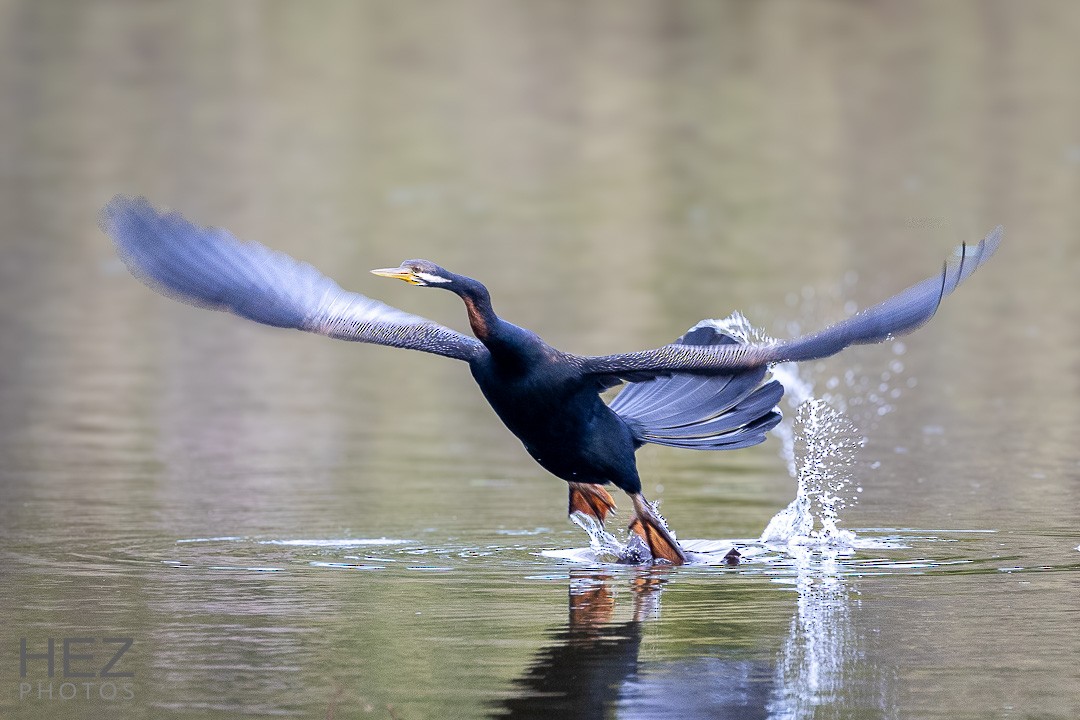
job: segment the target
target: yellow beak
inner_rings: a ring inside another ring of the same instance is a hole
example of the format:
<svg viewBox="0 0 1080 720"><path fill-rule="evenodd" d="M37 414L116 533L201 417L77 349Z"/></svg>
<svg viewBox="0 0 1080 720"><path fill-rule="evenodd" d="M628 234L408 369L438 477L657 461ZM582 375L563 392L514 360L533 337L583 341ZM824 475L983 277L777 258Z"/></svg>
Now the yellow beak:
<svg viewBox="0 0 1080 720"><path fill-rule="evenodd" d="M369 272L378 276L401 280L414 285L418 285L425 284L410 270L401 267L397 268L392 268L374 269Z"/></svg>

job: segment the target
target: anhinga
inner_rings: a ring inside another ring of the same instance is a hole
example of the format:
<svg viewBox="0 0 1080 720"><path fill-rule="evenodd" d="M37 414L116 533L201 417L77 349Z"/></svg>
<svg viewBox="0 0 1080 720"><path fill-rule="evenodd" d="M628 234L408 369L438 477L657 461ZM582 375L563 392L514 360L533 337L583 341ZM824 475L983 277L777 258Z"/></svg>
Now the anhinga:
<svg viewBox="0 0 1080 720"><path fill-rule="evenodd" d="M778 380L764 381L770 364L788 361L804 361L829 356L852 344L875 343L918 328L934 314L941 300L995 253L1003 231L997 227L972 251L964 247L941 272L872 307L814 334L776 343L747 344L708 326L699 326L668 345L651 350L604 356L581 356L558 351L532 332L497 317L485 285L424 260L408 260L396 268L371 271L418 286L447 289L463 299L474 338L344 289L310 265L257 243L240 241L223 229L197 227L176 213L160 213L145 199L116 196L103 211L103 224L132 273L157 290L191 304L228 311L267 325L304 330L336 338L424 351L464 361L492 408L540 466L569 483L569 508L592 516L602 523L615 504L603 485L611 483L631 495L634 511L629 527L646 541L654 558L680 564L687 556L642 493L634 452L645 443L704 450L736 449L760 443L781 418L776 406L784 391ZM623 382L627 384L609 405L600 393Z"/></svg>

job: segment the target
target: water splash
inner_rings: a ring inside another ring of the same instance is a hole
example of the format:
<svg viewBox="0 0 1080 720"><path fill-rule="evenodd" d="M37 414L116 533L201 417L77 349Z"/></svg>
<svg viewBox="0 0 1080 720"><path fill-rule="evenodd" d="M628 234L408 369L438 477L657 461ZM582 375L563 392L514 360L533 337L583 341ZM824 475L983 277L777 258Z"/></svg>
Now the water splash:
<svg viewBox="0 0 1080 720"><path fill-rule="evenodd" d="M623 544L593 517L577 512L570 514L570 520L588 533L593 562L633 562L629 557L629 543ZM637 562L642 562L649 557L647 550L645 556Z"/></svg>
<svg viewBox="0 0 1080 720"><path fill-rule="evenodd" d="M591 553L595 562L612 562L622 564L639 564L652 560L652 555L646 543L635 533L629 531L627 541L624 543L610 533L594 517L576 512L571 514L570 519L589 535ZM667 529L666 521L656 512L657 516Z"/></svg>
<svg viewBox="0 0 1080 720"><path fill-rule="evenodd" d="M849 582L844 558L854 554L855 549L904 547L880 540L857 538L854 532L838 528L841 511L855 502L852 486L852 472L858 450L864 443L853 422L822 399L810 398L799 407L794 424L795 474L798 484L795 500L771 520L760 539L761 544L778 551L791 560L798 600L775 672L774 691L768 705L769 717L785 720L811 720L836 703L852 672L859 672L865 639L856 632L851 616L859 607L858 589ZM881 684L879 706L888 707L895 705L886 685Z"/></svg>
<svg viewBox="0 0 1080 720"><path fill-rule="evenodd" d="M798 485L795 499L771 520L759 540L769 545L833 547L854 548L856 539L853 531L839 529L840 512L857 501L852 489L851 471L858 449L864 444L853 423L822 400L812 398L799 406L794 427L793 454L797 461L795 475Z"/></svg>

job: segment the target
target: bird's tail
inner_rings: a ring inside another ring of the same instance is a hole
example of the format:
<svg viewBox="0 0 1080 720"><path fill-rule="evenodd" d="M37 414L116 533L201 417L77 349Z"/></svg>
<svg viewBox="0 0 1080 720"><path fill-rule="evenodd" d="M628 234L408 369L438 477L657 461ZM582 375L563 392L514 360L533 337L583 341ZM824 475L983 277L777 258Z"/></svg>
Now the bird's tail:
<svg viewBox="0 0 1080 720"><path fill-rule="evenodd" d="M732 374L707 376L679 373L646 381L628 383L609 406L626 421L639 442L702 450L725 450L746 447L763 442L767 433L782 419L776 406L783 394L783 386L776 380L763 383L768 368L763 366ZM709 326L701 326L692 330L675 342L686 345L719 345L739 343L738 339Z"/></svg>

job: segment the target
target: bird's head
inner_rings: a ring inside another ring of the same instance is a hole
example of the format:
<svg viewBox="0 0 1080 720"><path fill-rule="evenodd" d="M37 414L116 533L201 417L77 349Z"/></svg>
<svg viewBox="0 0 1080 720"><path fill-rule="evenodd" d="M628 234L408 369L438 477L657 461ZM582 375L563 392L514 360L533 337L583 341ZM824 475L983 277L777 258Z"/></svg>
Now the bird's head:
<svg viewBox="0 0 1080 720"><path fill-rule="evenodd" d="M422 286L448 287L455 282L455 275L434 263L421 259L403 261L400 266L396 268L371 269L371 273L379 276L402 280L413 285Z"/></svg>

